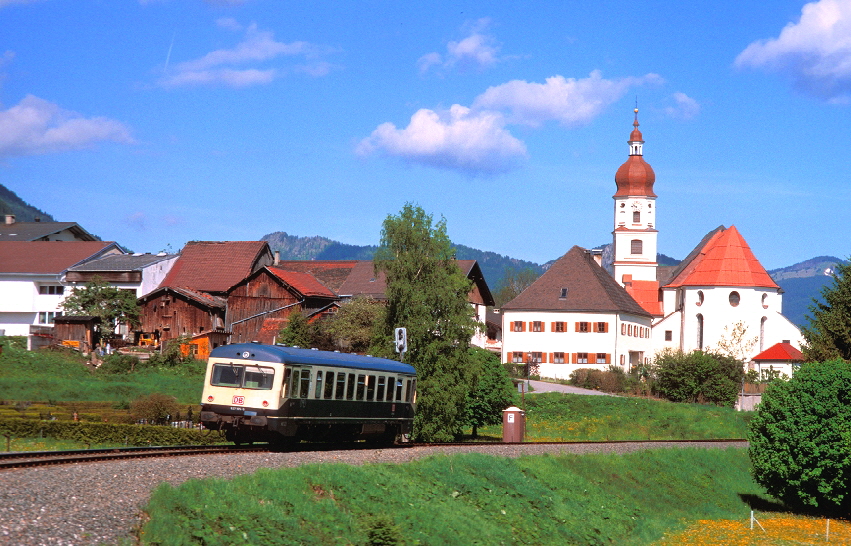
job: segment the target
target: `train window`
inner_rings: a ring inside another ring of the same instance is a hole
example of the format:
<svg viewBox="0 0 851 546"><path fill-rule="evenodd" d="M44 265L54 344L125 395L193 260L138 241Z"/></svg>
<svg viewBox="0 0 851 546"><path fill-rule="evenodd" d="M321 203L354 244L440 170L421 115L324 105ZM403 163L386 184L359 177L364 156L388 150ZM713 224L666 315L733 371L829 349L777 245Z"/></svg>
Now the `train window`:
<svg viewBox="0 0 851 546"><path fill-rule="evenodd" d="M272 384L274 377L274 369L265 367L253 366L245 366L244 379L243 384L245 388L260 389L268 390L272 388Z"/></svg>
<svg viewBox="0 0 851 546"><path fill-rule="evenodd" d="M322 391L323 371L316 371L315 389L314 398L320 399Z"/></svg>
<svg viewBox="0 0 851 546"><path fill-rule="evenodd" d="M241 375L244 369L242 366L238 366L231 364L215 364L213 370L211 380L211 384L216 386L235 387L240 387L242 382L241 379Z"/></svg>
<svg viewBox="0 0 851 546"><path fill-rule="evenodd" d="M378 376L377 384L376 401L383 401L385 397L385 392L386 378L383 376Z"/></svg>
<svg viewBox="0 0 851 546"><path fill-rule="evenodd" d="M365 388L365 382L366 376L362 374L358 374L357 379L357 391L356 400L364 400Z"/></svg>
<svg viewBox="0 0 851 546"><path fill-rule="evenodd" d="M324 394L324 399L333 399L334 381L334 376L335 376L334 372L329 372L326 374Z"/></svg>
<svg viewBox="0 0 851 546"><path fill-rule="evenodd" d="M303 369L301 373L300 384L300 398L308 398L309 396L311 373L309 369Z"/></svg>
<svg viewBox="0 0 851 546"><path fill-rule="evenodd" d="M289 392L289 398L299 398L299 391L298 387L300 378L300 368L296 368L292 370L291 382Z"/></svg>
<svg viewBox="0 0 851 546"><path fill-rule="evenodd" d="M345 394L346 380L346 374L338 371L337 376L337 384L335 392L335 399L339 400L343 399Z"/></svg>
<svg viewBox="0 0 851 546"><path fill-rule="evenodd" d="M283 382L282 394L281 395L283 399L291 393L291 387L290 382L292 374L292 368L286 368L284 377Z"/></svg>
<svg viewBox="0 0 851 546"><path fill-rule="evenodd" d="M347 388L346 397L347 400L352 400L354 397L355 374L348 374Z"/></svg>
<svg viewBox="0 0 851 546"><path fill-rule="evenodd" d="M391 376L387 380L387 384L386 401L393 401L394 399L393 395L394 393L395 378Z"/></svg>
<svg viewBox="0 0 851 546"><path fill-rule="evenodd" d="M411 400L411 380L406 380L406 391L405 400L408 402L412 401Z"/></svg>
<svg viewBox="0 0 851 546"><path fill-rule="evenodd" d="M398 401L402 401L403 400L402 395L403 384L401 378L397 381L396 388L396 395L395 399Z"/></svg>
<svg viewBox="0 0 851 546"><path fill-rule="evenodd" d="M368 379L367 384L367 390L366 399L370 401L374 400L375 398L376 376L371 375L366 379Z"/></svg>

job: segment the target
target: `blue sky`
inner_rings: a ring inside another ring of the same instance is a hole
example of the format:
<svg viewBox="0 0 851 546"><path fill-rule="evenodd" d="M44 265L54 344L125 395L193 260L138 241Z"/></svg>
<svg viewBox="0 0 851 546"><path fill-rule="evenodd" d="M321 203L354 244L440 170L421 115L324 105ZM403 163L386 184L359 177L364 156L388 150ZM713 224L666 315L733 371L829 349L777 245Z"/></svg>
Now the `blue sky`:
<svg viewBox="0 0 851 546"><path fill-rule="evenodd" d="M634 106L637 99L646 160L655 168L660 252L682 259L706 232L720 225L736 225L767 269L782 267L820 254L851 255L851 155L848 151L851 104L851 0L672 3L663 1L535 2L302 2L259 0L148 0L138 1L0 0L0 182L60 221L78 221L90 231L138 252L180 249L188 240L252 240L272 231L325 236L350 244L376 244L383 219L410 201L445 219L454 242L538 262L554 259L576 244L591 247L611 240L615 170L626 160Z"/></svg>

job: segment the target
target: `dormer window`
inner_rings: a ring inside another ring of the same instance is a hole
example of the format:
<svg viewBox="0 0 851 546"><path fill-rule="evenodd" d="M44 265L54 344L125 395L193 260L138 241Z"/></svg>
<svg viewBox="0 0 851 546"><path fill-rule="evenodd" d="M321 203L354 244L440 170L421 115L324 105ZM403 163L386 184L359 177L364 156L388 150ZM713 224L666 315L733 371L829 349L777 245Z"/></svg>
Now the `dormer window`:
<svg viewBox="0 0 851 546"><path fill-rule="evenodd" d="M566 299L568 292L568 288L561 288L559 299Z"/></svg>

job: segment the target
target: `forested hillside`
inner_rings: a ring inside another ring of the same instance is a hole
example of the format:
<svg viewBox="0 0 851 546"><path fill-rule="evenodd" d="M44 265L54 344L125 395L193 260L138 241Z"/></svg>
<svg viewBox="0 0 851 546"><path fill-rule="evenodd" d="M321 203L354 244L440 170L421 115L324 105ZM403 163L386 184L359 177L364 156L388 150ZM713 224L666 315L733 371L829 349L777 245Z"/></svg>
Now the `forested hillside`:
<svg viewBox="0 0 851 546"><path fill-rule="evenodd" d="M27 222L31 222L38 218L43 221L54 221L54 218L49 214L41 210L36 208L22 200L17 194L0 184L0 216L11 214L15 215L17 221Z"/></svg>

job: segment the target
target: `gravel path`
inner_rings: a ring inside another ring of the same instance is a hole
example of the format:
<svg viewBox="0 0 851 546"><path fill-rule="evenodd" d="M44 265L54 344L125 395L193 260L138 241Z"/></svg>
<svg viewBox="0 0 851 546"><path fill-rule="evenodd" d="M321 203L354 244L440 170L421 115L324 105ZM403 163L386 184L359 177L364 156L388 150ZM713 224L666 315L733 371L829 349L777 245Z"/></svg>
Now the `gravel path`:
<svg viewBox="0 0 851 546"><path fill-rule="evenodd" d="M190 478L225 477L252 472L261 467L291 467L309 463L331 462L353 464L376 463L400 463L436 453L459 453L475 451L510 457L529 454L558 453L628 452L648 448L683 447L702 444L655 442L647 443L550 445L542 444L423 447L400 449L371 449L321 452L257 453L193 456L159 459L146 459L0 471L0 545L62 545L113 544L132 541L133 531L140 523L140 510L146 503L152 490L163 481L178 484ZM718 443L710 447L726 448L734 444Z"/></svg>

